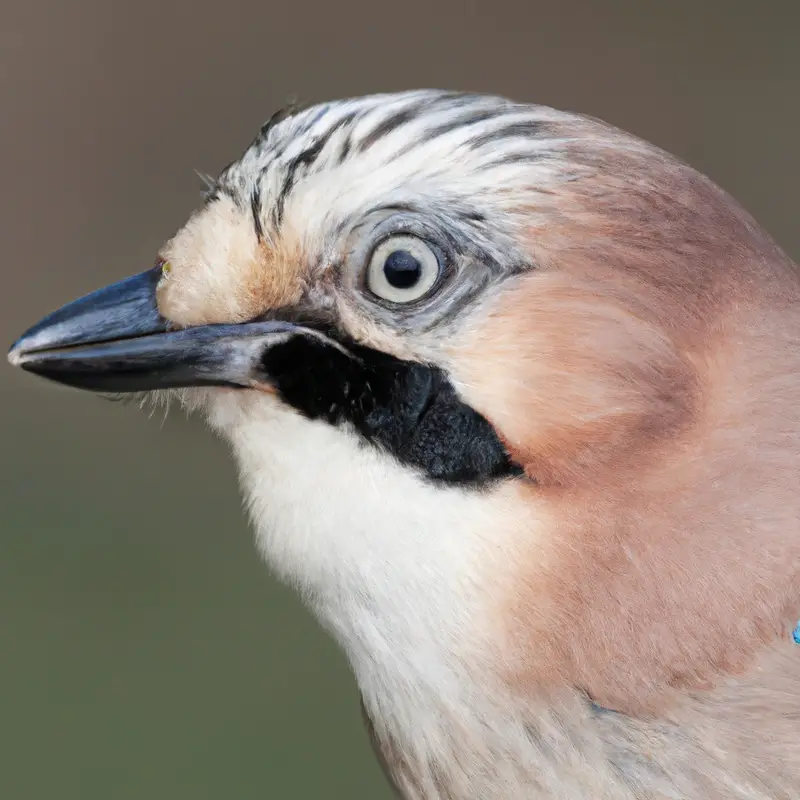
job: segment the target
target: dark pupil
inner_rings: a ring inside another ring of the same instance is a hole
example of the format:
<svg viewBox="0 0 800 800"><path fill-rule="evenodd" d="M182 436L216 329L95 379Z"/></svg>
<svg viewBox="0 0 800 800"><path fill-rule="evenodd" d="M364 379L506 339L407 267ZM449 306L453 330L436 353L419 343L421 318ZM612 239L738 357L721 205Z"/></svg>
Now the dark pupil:
<svg viewBox="0 0 800 800"><path fill-rule="evenodd" d="M388 283L393 287L399 289L408 289L412 287L419 281L422 274L422 265L412 254L404 250L397 250L390 253L384 263L383 270Z"/></svg>

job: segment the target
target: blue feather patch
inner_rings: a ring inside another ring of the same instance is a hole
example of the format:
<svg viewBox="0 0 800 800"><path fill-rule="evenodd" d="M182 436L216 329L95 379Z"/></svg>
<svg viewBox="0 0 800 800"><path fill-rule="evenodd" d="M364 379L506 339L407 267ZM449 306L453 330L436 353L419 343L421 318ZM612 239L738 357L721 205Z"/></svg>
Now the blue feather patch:
<svg viewBox="0 0 800 800"><path fill-rule="evenodd" d="M798 624L793 633L793 638L795 642L795 643L800 644L800 622L798 622Z"/></svg>

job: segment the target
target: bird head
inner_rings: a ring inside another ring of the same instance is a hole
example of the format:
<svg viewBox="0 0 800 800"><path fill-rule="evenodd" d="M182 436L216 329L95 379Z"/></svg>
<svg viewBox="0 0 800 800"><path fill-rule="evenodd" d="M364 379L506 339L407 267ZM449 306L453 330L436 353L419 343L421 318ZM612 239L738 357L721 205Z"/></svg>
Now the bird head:
<svg viewBox="0 0 800 800"><path fill-rule="evenodd" d="M347 651L368 703L401 727L429 707L479 706L482 695L515 699L569 688L617 710L645 714L684 689L708 685L787 634L799 602L796 472L785 453L797 444L798 412L786 396L786 375L797 368L798 279L793 265L739 206L711 181L669 155L598 120L492 97L435 91L418 91L332 102L274 116L243 154L212 182L203 204L163 248L154 268L65 306L27 332L10 351L11 363L66 384L103 392L166 391L201 411L232 444L259 543L273 567L299 590Z"/></svg>

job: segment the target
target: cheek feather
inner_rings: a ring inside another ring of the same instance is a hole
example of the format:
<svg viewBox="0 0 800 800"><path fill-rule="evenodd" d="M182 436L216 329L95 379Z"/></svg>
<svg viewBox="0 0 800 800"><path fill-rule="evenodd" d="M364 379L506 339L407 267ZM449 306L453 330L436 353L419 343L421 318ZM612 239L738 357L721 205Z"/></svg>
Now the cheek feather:
<svg viewBox="0 0 800 800"><path fill-rule="evenodd" d="M526 530L518 530L522 551L495 612L509 652L504 669L510 685L525 694L564 684L581 688L598 704L637 715L659 710L682 690L708 687L748 667L764 645L786 640L800 613L800 540L797 536L797 445L786 433L799 425L794 376L798 371L796 337L789 320L740 306L718 313L694 341L675 342L657 317L634 313L617 286L591 291L574 275L542 273L527 276L489 308L476 330L451 349L451 370L462 396L494 423L512 455L538 482L522 489L550 520L551 560L542 567L538 542L525 549Z"/></svg>
<svg viewBox="0 0 800 800"><path fill-rule="evenodd" d="M571 484L596 479L596 470L602 466L632 465L646 452L642 445L683 429L692 418L696 384L695 373L660 330L611 299L605 299L567 274L533 273L526 276L488 308L485 318L450 350L452 374L466 400L493 422L516 461L525 465L530 475L543 484Z"/></svg>

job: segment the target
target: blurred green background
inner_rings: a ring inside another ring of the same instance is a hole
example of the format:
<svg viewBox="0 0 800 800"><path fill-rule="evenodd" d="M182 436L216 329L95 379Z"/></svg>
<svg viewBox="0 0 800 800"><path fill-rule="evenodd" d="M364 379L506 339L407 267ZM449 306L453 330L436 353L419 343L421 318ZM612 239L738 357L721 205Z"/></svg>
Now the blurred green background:
<svg viewBox="0 0 800 800"><path fill-rule="evenodd" d="M0 20L0 332L6 344L46 312L90 289L150 266L157 249L198 203L200 184L192 169L214 173L239 154L271 112L293 96L305 101L421 86L483 90L598 115L674 151L737 196L795 258L799 256L800 2L530 0L517 2L277 2L4 0ZM149 417L135 408L49 385L2 364L0 372L0 796L4 800L271 798L390 798L361 726L357 695L343 658L292 596L259 561L239 505L234 469L225 448L194 419Z"/></svg>

